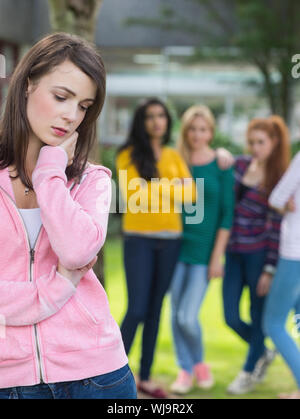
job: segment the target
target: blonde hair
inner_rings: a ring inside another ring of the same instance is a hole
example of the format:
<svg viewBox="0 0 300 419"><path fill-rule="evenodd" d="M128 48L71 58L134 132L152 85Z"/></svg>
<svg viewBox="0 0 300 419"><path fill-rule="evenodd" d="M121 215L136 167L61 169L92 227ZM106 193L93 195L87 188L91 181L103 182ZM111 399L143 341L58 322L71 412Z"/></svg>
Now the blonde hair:
<svg viewBox="0 0 300 419"><path fill-rule="evenodd" d="M177 148L179 152L184 159L187 164L191 163L190 162L190 150L187 144L187 133L190 126L193 121L196 117L200 117L204 119L210 128L212 133L212 139L215 132L215 128L216 124L214 116L209 108L203 105L194 105L187 109L184 113L181 119L181 125L179 137L177 143Z"/></svg>

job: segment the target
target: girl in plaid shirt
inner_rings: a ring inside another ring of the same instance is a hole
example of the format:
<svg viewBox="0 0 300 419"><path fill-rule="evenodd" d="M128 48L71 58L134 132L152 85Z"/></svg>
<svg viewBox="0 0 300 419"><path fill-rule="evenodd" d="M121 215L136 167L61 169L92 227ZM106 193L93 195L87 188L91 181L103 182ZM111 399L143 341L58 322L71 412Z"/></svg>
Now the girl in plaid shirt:
<svg viewBox="0 0 300 419"><path fill-rule="evenodd" d="M277 212L269 207L268 198L272 190L278 182L288 166L290 158L290 150L288 129L280 116L272 116L266 119L255 119L250 122L247 132L247 141L250 155L238 157L235 163L235 191L236 199L233 224L226 255L225 271L223 285L224 314L227 325L233 329L249 346L247 357L242 370L228 388L228 392L232 394L243 394L252 390L257 382L261 381L265 374L266 368L274 357L275 353L264 346L264 335L262 329L262 318L265 296L268 292L277 265L281 218ZM250 311L251 323L246 323L240 318L239 307L242 292L245 286L249 286L251 305Z"/></svg>

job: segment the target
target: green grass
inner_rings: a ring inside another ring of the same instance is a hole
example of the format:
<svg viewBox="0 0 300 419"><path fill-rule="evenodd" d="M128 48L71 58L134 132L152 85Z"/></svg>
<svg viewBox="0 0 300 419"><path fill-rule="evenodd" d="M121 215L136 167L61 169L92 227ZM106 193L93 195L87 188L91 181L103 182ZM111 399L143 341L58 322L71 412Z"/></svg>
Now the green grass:
<svg viewBox="0 0 300 419"><path fill-rule="evenodd" d="M289 370L279 355L269 369L267 377L264 383L260 384L255 391L245 396L227 396L226 391L227 385L232 381L243 365L247 349L247 345L224 324L223 317L221 291L221 280L214 280L210 285L200 315L203 330L205 350L205 359L211 366L216 382L213 390L205 391L196 388L184 398L203 398L220 399L229 398L268 399L275 398L281 392L291 392L295 390L295 382ZM122 245L120 240L114 239L108 239L105 248L105 283L112 314L116 321L120 324L126 311L127 303L127 294L122 259ZM168 388L177 375L178 369L173 348L170 321L170 309L169 296L166 296L162 312L160 327L154 362L152 368L152 376L154 380ZM141 328L139 328L129 358L129 363L134 373L138 374L141 342ZM249 320L249 300L247 290L242 297L241 308L242 316L245 320ZM293 326L290 321L289 327ZM267 343L272 346L271 342Z"/></svg>

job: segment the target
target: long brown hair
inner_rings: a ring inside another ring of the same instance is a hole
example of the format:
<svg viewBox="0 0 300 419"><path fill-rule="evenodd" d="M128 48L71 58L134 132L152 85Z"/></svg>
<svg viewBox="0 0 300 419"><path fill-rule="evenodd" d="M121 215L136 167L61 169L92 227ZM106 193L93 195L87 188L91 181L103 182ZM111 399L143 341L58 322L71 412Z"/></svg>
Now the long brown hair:
<svg viewBox="0 0 300 419"><path fill-rule="evenodd" d="M257 118L250 121L247 131L247 139L252 130L261 130L267 133L274 143L273 150L266 163L264 183L263 183L262 187L266 192L269 195L289 166L291 155L289 129L282 118L277 115L273 115L268 118Z"/></svg>
<svg viewBox="0 0 300 419"><path fill-rule="evenodd" d="M66 178L79 180L86 165L89 154L96 140L96 122L104 102L106 87L106 77L104 65L101 56L94 45L75 35L59 32L45 37L35 44L20 61L13 74L10 83L4 113L0 123L0 169L4 169L13 163L16 167L18 175L25 186L32 188L32 184L26 172L25 165L25 159L28 147L30 130L30 125L27 117L25 93L27 89L28 79L33 83L37 83L45 75L57 66L67 60L71 61L95 82L97 89L95 101L88 109L84 119L77 130L79 132L73 163L66 170Z"/></svg>

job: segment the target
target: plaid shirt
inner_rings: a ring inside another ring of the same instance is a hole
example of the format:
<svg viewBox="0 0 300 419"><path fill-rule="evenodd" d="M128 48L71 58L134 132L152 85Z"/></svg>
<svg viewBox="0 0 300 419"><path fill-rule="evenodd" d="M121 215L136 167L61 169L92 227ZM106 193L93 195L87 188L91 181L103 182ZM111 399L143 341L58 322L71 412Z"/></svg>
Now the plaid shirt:
<svg viewBox="0 0 300 419"><path fill-rule="evenodd" d="M236 159L235 166L235 194L236 200L232 230L227 249L229 252L246 253L255 252L266 248L266 253L265 270L273 273L277 264L280 234L280 226L282 218L277 212L269 207L268 202L268 197L256 187L243 187L242 183L242 179L251 161L251 156L240 156Z"/></svg>

